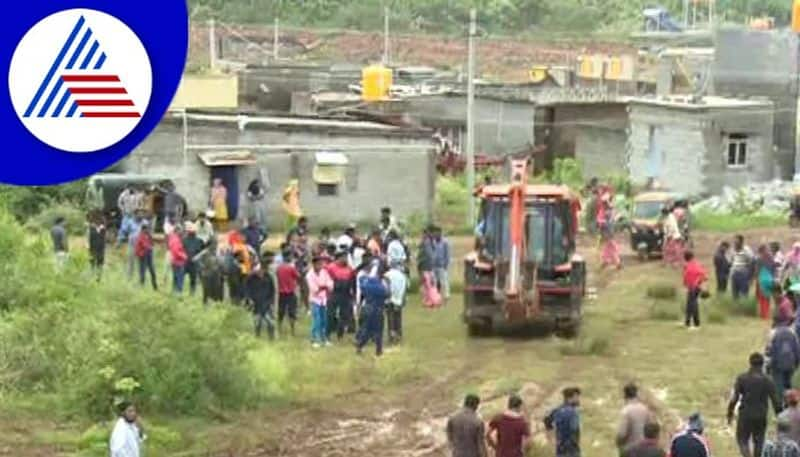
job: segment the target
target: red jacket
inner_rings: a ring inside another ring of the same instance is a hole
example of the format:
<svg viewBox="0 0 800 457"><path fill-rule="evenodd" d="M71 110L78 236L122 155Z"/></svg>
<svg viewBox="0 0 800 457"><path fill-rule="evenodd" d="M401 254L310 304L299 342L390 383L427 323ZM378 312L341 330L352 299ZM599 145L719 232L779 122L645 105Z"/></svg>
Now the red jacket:
<svg viewBox="0 0 800 457"><path fill-rule="evenodd" d="M286 295L295 293L300 276L295 266L290 263L282 263L277 268L276 273L278 284L279 293Z"/></svg>
<svg viewBox="0 0 800 457"><path fill-rule="evenodd" d="M693 259L686 264L684 268L683 279L684 285L689 289L695 289L699 288L701 284L707 280L707 274L705 270L698 261Z"/></svg>
<svg viewBox="0 0 800 457"><path fill-rule="evenodd" d="M170 254L171 265L179 267L183 266L187 263L188 257L183 245L181 238L177 233L171 233L167 240L167 247Z"/></svg>
<svg viewBox="0 0 800 457"><path fill-rule="evenodd" d="M354 277L354 272L352 268L348 265L342 266L335 262L333 262L325 266L329 274L334 281L351 281Z"/></svg>
<svg viewBox="0 0 800 457"><path fill-rule="evenodd" d="M153 242L152 237L149 232L142 231L136 238L136 242L134 246L134 252L136 256L140 258L151 252L153 248Z"/></svg>

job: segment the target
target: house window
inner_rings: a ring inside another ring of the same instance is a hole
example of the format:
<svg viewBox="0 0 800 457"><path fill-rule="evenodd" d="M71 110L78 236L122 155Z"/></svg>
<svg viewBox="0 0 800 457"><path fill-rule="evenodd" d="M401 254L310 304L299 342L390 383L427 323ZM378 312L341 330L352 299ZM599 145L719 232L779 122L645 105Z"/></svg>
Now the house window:
<svg viewBox="0 0 800 457"><path fill-rule="evenodd" d="M729 168L741 168L747 166L748 142L748 137L744 134L729 134L727 141L727 164Z"/></svg>
<svg viewBox="0 0 800 457"><path fill-rule="evenodd" d="M338 184L323 184L317 183L317 190L318 196L338 196Z"/></svg>
<svg viewBox="0 0 800 457"><path fill-rule="evenodd" d="M318 196L335 196L339 195L339 186L345 181L344 176L348 163L348 159L344 154L336 152L320 152L315 154L315 164L312 171L312 177L317 186L317 192Z"/></svg>

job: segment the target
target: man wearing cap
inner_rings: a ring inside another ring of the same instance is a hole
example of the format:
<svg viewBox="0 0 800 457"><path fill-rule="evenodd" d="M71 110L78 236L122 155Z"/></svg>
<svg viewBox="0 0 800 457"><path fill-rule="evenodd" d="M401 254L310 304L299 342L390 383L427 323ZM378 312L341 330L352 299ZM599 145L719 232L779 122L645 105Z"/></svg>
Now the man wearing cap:
<svg viewBox="0 0 800 457"><path fill-rule="evenodd" d="M688 423L686 428L673 437L671 444L669 453L670 457L710 457L710 451L707 440L703 435L704 429L704 423L700 413L695 413L689 417Z"/></svg>
<svg viewBox="0 0 800 457"><path fill-rule="evenodd" d="M764 357L759 353L754 353L749 356L750 369L737 378L734 386L733 393L728 406L727 420L728 424L732 423L736 405L739 404L739 413L736 430L736 439L742 457L756 457L761 456L767 424L768 405L770 401L776 414L780 413L781 405L777 396L774 382L764 374ZM752 443L752 453L750 447Z"/></svg>
<svg viewBox="0 0 800 457"><path fill-rule="evenodd" d="M785 391L784 397L784 401L786 408L779 414L778 419L787 422L790 427L788 433L790 438L797 443L800 444L800 408L798 408L798 403L800 403L800 391L793 389Z"/></svg>
<svg viewBox="0 0 800 457"><path fill-rule="evenodd" d="M800 457L800 448L790 435L791 427L790 423L786 420L779 418L777 422L776 439L773 441L769 441L765 444L762 457Z"/></svg>
<svg viewBox="0 0 800 457"><path fill-rule="evenodd" d="M199 271L199 267L194 259L204 249L204 243L197 235L196 225L187 221L185 225L185 234L182 240L187 257L187 261L185 267L185 272L189 279L189 286L190 294L194 295L196 288Z"/></svg>
<svg viewBox="0 0 800 457"><path fill-rule="evenodd" d="M343 337L345 332L350 333L354 332L353 317L353 304L355 292L355 274L348 261L348 255L347 251L341 250L335 253L335 261L330 263L326 267L328 273L333 281L333 288L331 297L328 307L328 323L327 334L330 335L335 332L340 341Z"/></svg>

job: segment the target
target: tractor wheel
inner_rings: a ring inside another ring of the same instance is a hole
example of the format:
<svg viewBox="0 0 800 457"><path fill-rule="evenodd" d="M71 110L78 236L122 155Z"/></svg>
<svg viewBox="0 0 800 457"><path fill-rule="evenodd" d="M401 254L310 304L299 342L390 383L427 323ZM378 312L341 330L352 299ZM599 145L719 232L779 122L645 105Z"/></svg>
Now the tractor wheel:
<svg viewBox="0 0 800 457"><path fill-rule="evenodd" d="M485 337L490 335L492 326L490 322L482 321L473 321L468 323L468 335L471 337Z"/></svg>
<svg viewBox="0 0 800 457"><path fill-rule="evenodd" d="M571 320L570 321L562 323L557 326L556 332L556 336L566 339L572 339L578 336L580 329L580 322Z"/></svg>

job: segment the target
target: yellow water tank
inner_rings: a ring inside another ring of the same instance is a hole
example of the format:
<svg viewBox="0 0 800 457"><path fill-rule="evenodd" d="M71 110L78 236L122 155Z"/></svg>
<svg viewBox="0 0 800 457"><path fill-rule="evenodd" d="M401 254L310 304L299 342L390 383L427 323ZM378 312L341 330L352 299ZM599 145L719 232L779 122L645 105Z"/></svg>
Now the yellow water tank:
<svg viewBox="0 0 800 457"><path fill-rule="evenodd" d="M388 99L389 93L392 83L392 70L382 65L372 65L362 69L362 99L365 101L378 101Z"/></svg>
<svg viewBox="0 0 800 457"><path fill-rule="evenodd" d="M794 0L792 8L792 30L796 33L800 33L800 0Z"/></svg>

